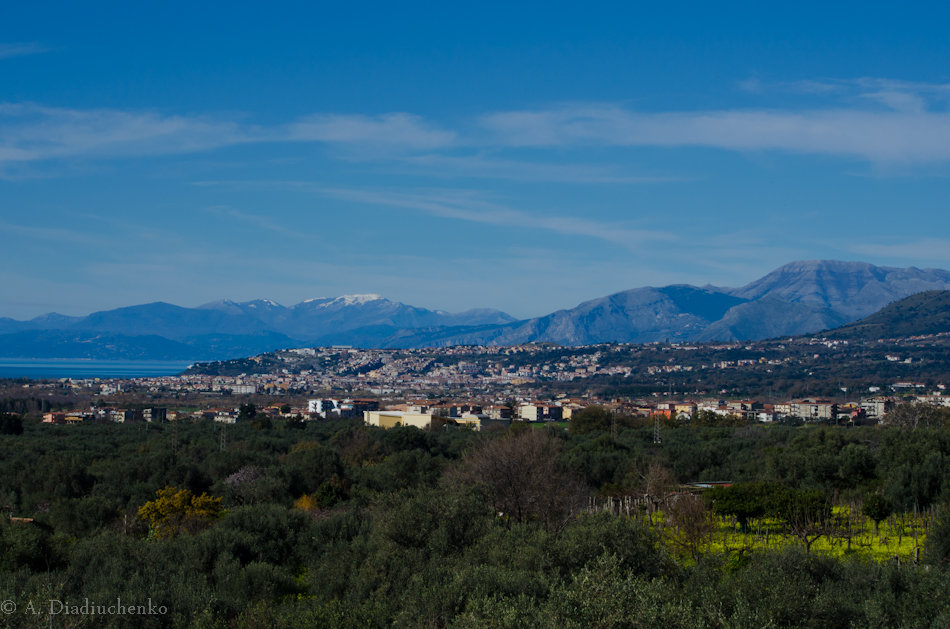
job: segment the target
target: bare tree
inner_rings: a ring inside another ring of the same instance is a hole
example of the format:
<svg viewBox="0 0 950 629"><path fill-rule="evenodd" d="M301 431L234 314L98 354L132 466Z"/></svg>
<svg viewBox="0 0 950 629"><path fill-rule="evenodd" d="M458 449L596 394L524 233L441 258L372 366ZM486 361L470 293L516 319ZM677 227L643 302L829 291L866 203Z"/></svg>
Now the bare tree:
<svg viewBox="0 0 950 629"><path fill-rule="evenodd" d="M698 558L703 547L709 543L715 528L715 524L712 512L708 509L702 497L691 494L678 494L668 501L667 512L668 521L670 526L668 530L669 538L673 545L684 552L689 553L694 559Z"/></svg>
<svg viewBox="0 0 950 629"><path fill-rule="evenodd" d="M644 493L646 498L651 506L651 513L657 511L668 495L677 485L676 479L672 472L667 468L657 463L650 464L650 466L644 479Z"/></svg>
<svg viewBox="0 0 950 629"><path fill-rule="evenodd" d="M663 497L673 489L677 484L677 480L671 471L667 468L657 463L652 463L649 468L647 474L644 479L644 485L645 493L649 495Z"/></svg>
<svg viewBox="0 0 950 629"><path fill-rule="evenodd" d="M846 552L850 553L852 549L852 545L854 538L862 533L864 528L864 517L856 505L852 503L847 508L843 509L837 514L833 514L830 521L831 525L831 531L832 543L836 540L843 540L846 544Z"/></svg>
<svg viewBox="0 0 950 629"><path fill-rule="evenodd" d="M919 427L942 427L950 424L950 409L934 404L913 402L909 403L897 404L882 417L882 423L886 425L915 429Z"/></svg>
<svg viewBox="0 0 950 629"><path fill-rule="evenodd" d="M510 434L488 441L465 457L457 477L462 481L479 487L485 494L498 514L514 522L539 522L554 529L562 526L579 509L585 492L581 483L561 468L557 461L560 450L560 440L544 431L530 430L517 434Z"/></svg>
<svg viewBox="0 0 950 629"><path fill-rule="evenodd" d="M820 537L833 534L834 528L831 516L832 510L824 495L820 491L808 490L790 490L784 512L784 516L789 532L803 543L806 552L810 552L812 546Z"/></svg>

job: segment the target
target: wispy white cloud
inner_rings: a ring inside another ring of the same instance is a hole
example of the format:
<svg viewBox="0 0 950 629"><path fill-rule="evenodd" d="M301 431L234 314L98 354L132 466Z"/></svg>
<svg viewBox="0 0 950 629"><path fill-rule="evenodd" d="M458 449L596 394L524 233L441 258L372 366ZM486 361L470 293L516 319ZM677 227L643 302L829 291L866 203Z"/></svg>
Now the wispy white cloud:
<svg viewBox="0 0 950 629"><path fill-rule="evenodd" d="M219 205L203 208L207 213L233 220L239 221L253 226L286 237L302 240L310 238L308 234L304 233L298 228L292 228L266 217L241 211L228 206Z"/></svg>
<svg viewBox="0 0 950 629"><path fill-rule="evenodd" d="M773 150L800 153L843 155L879 162L917 162L950 160L950 113L873 111L844 109L789 111L781 110L719 110L695 112L645 113L631 111L612 104L591 104L542 110L501 112L484 116L481 121L496 143L520 147L614 146L707 147L739 151Z"/></svg>
<svg viewBox="0 0 950 629"><path fill-rule="evenodd" d="M944 264L950 263L950 239L942 238L923 238L899 242L853 244L848 248L853 254L905 261L926 261Z"/></svg>
<svg viewBox="0 0 950 629"><path fill-rule="evenodd" d="M467 177L527 181L624 184L683 182L685 178L662 175L644 175L630 174L615 166L602 166L579 163L565 163L531 162L507 159L479 154L475 155L461 156L428 153L402 158L402 163L418 168L436 176L453 177Z"/></svg>
<svg viewBox="0 0 950 629"><path fill-rule="evenodd" d="M147 242L160 243L165 249L181 245L184 240L184 236L180 229L175 229L174 225L162 220L161 226L137 220L135 213L130 213L119 216L112 216L101 213L82 211L76 211L73 216L84 221L94 221L102 227L98 229L89 229L87 224L84 229L91 233L103 233L103 229L109 233L105 238L127 242L143 243Z"/></svg>
<svg viewBox="0 0 950 629"><path fill-rule="evenodd" d="M0 43L0 60L10 58L38 54L48 52L50 48L37 42L22 42L18 43Z"/></svg>
<svg viewBox="0 0 950 629"><path fill-rule="evenodd" d="M0 220L0 228L5 234L14 235L30 239L38 243L53 242L69 245L104 245L108 243L108 239L91 234L60 227L41 227L12 223Z"/></svg>
<svg viewBox="0 0 950 629"><path fill-rule="evenodd" d="M890 109L895 111L913 114L920 114L926 110L926 100L919 95L898 90L892 90L884 89L877 91L863 94L862 97L878 102Z"/></svg>
<svg viewBox="0 0 950 629"><path fill-rule="evenodd" d="M444 190L418 193L409 193L390 191L372 191L360 189L326 188L322 192L329 196L355 202L418 210L434 216L472 222L535 229L575 236L586 236L630 248L634 248L646 242L676 240L675 235L666 232L632 229L623 225L599 222L588 219L568 216L536 215L479 199L475 193L468 191L453 192Z"/></svg>
<svg viewBox="0 0 950 629"><path fill-rule="evenodd" d="M50 107L29 103L0 103L0 168L53 159L79 157L120 157L195 153L233 145L265 142L278 143L317 142L388 153L432 149L450 145L456 136L453 132L441 130L412 115L401 113L386 114L375 117L333 114L308 116L292 123L268 127L208 116L167 115L155 112L106 109L82 110Z"/></svg>
<svg viewBox="0 0 950 629"><path fill-rule="evenodd" d="M767 151L841 156L885 165L936 163L950 161L950 85L865 78L848 80L823 80L771 85L755 80L746 81L746 90L786 89L817 95L824 104L812 108L729 109L694 111L641 112L613 103L569 104L555 107L489 113L451 128L409 113L393 112L374 116L342 113L320 113L279 124L259 125L234 116L174 115L151 111L58 108L29 103L0 103L0 175L26 165L67 158L105 158L195 153L248 143L317 143L336 148L336 156L429 170L429 174L534 181L560 181L580 183L639 183L677 179L638 173L608 164L579 164L561 151L619 147L705 147L744 152ZM512 159L513 151L524 148L559 151L548 159L543 155L534 160Z"/></svg>
<svg viewBox="0 0 950 629"><path fill-rule="evenodd" d="M127 156L184 153L207 150L252 139L252 131L233 122L181 116L167 116L151 112L129 112L109 109L83 110L46 107L34 104L0 104L0 164L34 161L83 155L90 156Z"/></svg>
<svg viewBox="0 0 950 629"><path fill-rule="evenodd" d="M454 132L440 129L425 121L421 117L404 113L390 113L376 116L333 114L317 114L306 117L285 127L285 139L289 141L310 141L392 147L403 149L431 149L447 147L455 142L456 136Z"/></svg>
<svg viewBox="0 0 950 629"><path fill-rule="evenodd" d="M843 103L854 104L862 102L879 104L890 110L902 112L919 112L931 109L945 109L950 97L950 84L917 82L873 77L862 77L851 79L815 79L787 82L765 82L755 78L740 82L740 88L751 93L763 94L773 92L815 96L820 97L826 101L831 98Z"/></svg>

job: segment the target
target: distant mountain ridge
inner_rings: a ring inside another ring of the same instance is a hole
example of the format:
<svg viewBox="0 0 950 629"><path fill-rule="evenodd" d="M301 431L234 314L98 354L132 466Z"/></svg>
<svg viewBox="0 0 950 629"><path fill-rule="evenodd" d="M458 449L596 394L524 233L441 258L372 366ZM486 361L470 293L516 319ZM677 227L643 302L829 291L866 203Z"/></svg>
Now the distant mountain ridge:
<svg viewBox="0 0 950 629"><path fill-rule="evenodd" d="M633 288L535 318L518 320L498 310L477 309L455 314L402 304L375 294L310 299L288 307L267 299L239 302L224 300L189 309L161 302L92 313L85 317L69 317L52 313L25 322L0 317L0 356L17 357L100 357L160 358L169 357L203 360L231 358L291 347L327 345L350 345L360 347L418 347L466 344L495 345L541 342L575 345L605 342L710 341L750 340L812 333L837 327L872 314L892 302L928 290L950 290L950 272L939 269L881 267L862 262L816 260L791 262L740 288L677 286Z"/></svg>
<svg viewBox="0 0 950 629"><path fill-rule="evenodd" d="M950 290L932 290L913 295L890 304L867 317L826 333L829 338L874 340L878 339L929 335L945 333L950 333Z"/></svg>
<svg viewBox="0 0 950 629"><path fill-rule="evenodd" d="M149 348L154 348L154 358L214 359L246 355L290 347L306 346L327 335L342 334L354 329L381 326L394 329L437 328L459 326L497 325L515 321L513 317L498 310L478 309L455 313L420 308L392 301L377 295L345 295L340 297L311 299L287 308L269 299L238 302L224 300L189 308L158 302L96 312L84 317L72 317L51 313L26 321L0 318L0 357L121 358L124 350L131 358L149 358Z"/></svg>
<svg viewBox="0 0 950 629"><path fill-rule="evenodd" d="M769 295L791 303L806 303L822 305L851 321L867 316L889 303L919 292L950 287L950 272L939 269L898 268L877 266L867 263L818 260L792 262L741 288L729 292L735 296L755 301Z"/></svg>
<svg viewBox="0 0 950 629"><path fill-rule="evenodd" d="M939 269L881 267L862 262L815 260L789 263L740 288L696 287L688 285L636 288L585 302L571 309L561 310L545 316L488 328L435 331L424 338L397 333L390 338L377 338L377 345L383 347L446 346L460 344L512 344L537 341L574 345L605 342L712 341L754 340L811 333L840 326L872 313L896 300L926 290L950 289L950 272Z"/></svg>

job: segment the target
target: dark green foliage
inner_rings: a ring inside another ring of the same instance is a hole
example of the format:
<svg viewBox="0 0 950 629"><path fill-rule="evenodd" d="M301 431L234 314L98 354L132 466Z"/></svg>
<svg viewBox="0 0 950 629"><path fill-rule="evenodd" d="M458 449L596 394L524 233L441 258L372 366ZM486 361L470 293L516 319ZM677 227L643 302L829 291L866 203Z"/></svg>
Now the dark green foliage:
<svg viewBox="0 0 950 629"><path fill-rule="evenodd" d="M831 514L831 506L824 492L818 489L797 489L785 487L776 483L761 482L712 488L706 495L716 513L735 517L742 531L748 531L750 520L763 517L776 517L784 520L790 532L800 538L809 547L819 537L827 533L827 524Z"/></svg>
<svg viewBox="0 0 950 629"><path fill-rule="evenodd" d="M855 488L871 484L877 477L877 463L879 459L875 449L881 434L867 430L843 430L832 427L816 426L803 431L794 431L787 433L790 438L781 448L773 448L767 454L767 462L772 478L789 486L800 488L818 488L826 490Z"/></svg>
<svg viewBox="0 0 950 629"><path fill-rule="evenodd" d="M242 403L239 407L238 421L249 421L254 419L257 415L257 411L256 406L252 403Z"/></svg>
<svg viewBox="0 0 950 629"><path fill-rule="evenodd" d="M0 413L5 413L21 415L30 414L40 414L48 412L55 409L60 410L71 408L71 404L54 402L48 399L43 399L30 397L28 398L6 398L0 399ZM30 382L26 380L23 382Z"/></svg>
<svg viewBox="0 0 950 629"><path fill-rule="evenodd" d="M113 525L119 518L119 511L111 502L100 496L91 496L84 498L74 498L55 501L50 509L49 520L53 527L72 536L79 537L91 535L103 528Z"/></svg>
<svg viewBox="0 0 950 629"><path fill-rule="evenodd" d="M781 486L773 483L751 483L719 487L715 487L706 493L715 512L719 514L735 516L738 521L741 530L748 531L749 520L769 515L776 515L783 509L788 501L787 490Z"/></svg>
<svg viewBox="0 0 950 629"><path fill-rule="evenodd" d="M372 429L347 420L312 422L291 430L281 421L260 431L250 422L224 427L207 422L155 426L115 425L50 426L24 421L22 435L0 435L0 594L5 598L152 601L171 610L165 618L77 619L77 625L113 627L455 626L542 627L759 627L943 626L950 623L950 508L950 437L944 429L665 426L661 448L652 443L652 429L611 422L576 435L532 429L510 434L481 434L458 430ZM734 486L708 492L715 510L750 526L757 517L773 516L802 541L801 548L745 553L741 559L698 553L694 565L682 565L668 555L656 532L637 519L583 511L587 493L635 494L646 489L698 480L734 481ZM939 505L923 554L928 567L869 564L804 552L829 525L829 495L864 501L869 514L874 500L888 501L897 513ZM171 539L149 539L137 509L166 485L221 497L225 513L207 529ZM49 617L6 617L9 626L49 626ZM655 470L668 470L662 483Z"/></svg>
<svg viewBox="0 0 950 629"><path fill-rule="evenodd" d="M435 484L440 476L442 466L440 460L433 457L422 450L413 450L396 452L388 456L382 461L374 465L368 465L354 472L359 481L367 487L377 491L395 491L420 486L431 486Z"/></svg>
<svg viewBox="0 0 950 629"><path fill-rule="evenodd" d="M43 572L55 567L61 560L50 531L36 521L3 521L0 525L0 569L6 572L13 572L22 568L26 568L35 572Z"/></svg>
<svg viewBox="0 0 950 629"><path fill-rule="evenodd" d="M258 430L268 430L273 428L273 422L268 416L261 414L257 414L254 418L251 423L254 428Z"/></svg>
<svg viewBox="0 0 950 629"><path fill-rule="evenodd" d="M633 490L639 479L635 477L636 469L644 466L645 455L634 444L629 444L624 440L614 440L606 433L592 433L587 440L575 440L575 445L563 455L563 461L573 472L585 480L589 486L600 489L612 487L628 491Z"/></svg>
<svg viewBox="0 0 950 629"><path fill-rule="evenodd" d="M618 567L626 572L641 576L658 577L670 570L672 565L664 554L658 550L658 540L653 532L638 522L601 513L583 516L571 524L552 542L550 551L554 564L561 573L566 576L583 567L591 558L607 553Z"/></svg>
<svg viewBox="0 0 950 629"><path fill-rule="evenodd" d="M750 421L736 414L728 414L724 415L712 411L704 410L698 410L692 417L690 421L691 425L695 426L718 427L729 427L747 425Z"/></svg>
<svg viewBox="0 0 950 629"><path fill-rule="evenodd" d="M840 480L839 485L849 487L854 487L874 479L876 475L876 462L873 453L866 445L857 443L849 443L840 450L836 458L837 468L837 476Z"/></svg>
<svg viewBox="0 0 950 629"><path fill-rule="evenodd" d="M862 513L874 521L876 529L881 522L889 517L893 511L893 505L889 499L881 494L876 493L869 496L865 501L862 507Z"/></svg>
<svg viewBox="0 0 950 629"><path fill-rule="evenodd" d="M290 418L286 419L283 424L285 428L289 429L298 430L302 430L306 429L307 423L303 418L303 417L298 414L297 416Z"/></svg>
<svg viewBox="0 0 950 629"><path fill-rule="evenodd" d="M789 521L797 518L806 522L815 522L823 520L830 516L831 506L824 492L816 489L800 490L786 489L773 495L772 499L778 502L777 515Z"/></svg>
<svg viewBox="0 0 950 629"><path fill-rule="evenodd" d="M935 503L950 485L950 434L944 430L892 430L885 433L878 465L880 477L884 484L884 493L899 510L906 511L926 508Z"/></svg>
<svg viewBox="0 0 950 629"><path fill-rule="evenodd" d="M23 433L23 423L21 418L19 415L7 413L0 413L0 435L19 435Z"/></svg>
<svg viewBox="0 0 950 629"><path fill-rule="evenodd" d="M441 556L458 553L474 543L491 527L492 513L486 504L470 489L462 487L449 487L439 490L429 490L407 495L400 495L398 504L388 512L383 529L386 537L398 546L423 549Z"/></svg>
<svg viewBox="0 0 950 629"><path fill-rule="evenodd" d="M302 564L304 559L312 552L310 535L310 521L305 513L270 504L241 507L229 511L208 535L215 543L223 545L226 555L245 565L255 562L294 566Z"/></svg>
<svg viewBox="0 0 950 629"><path fill-rule="evenodd" d="M319 506L324 509L332 508L349 497L349 482L334 474L329 480L321 484L315 493L316 500Z"/></svg>
<svg viewBox="0 0 950 629"><path fill-rule="evenodd" d="M407 427L404 426L391 429L384 432L381 438L381 442L388 451L393 452L416 450L429 451L433 438L431 434L413 427Z"/></svg>
<svg viewBox="0 0 950 629"><path fill-rule="evenodd" d="M936 519L928 532L924 553L925 560L932 565L946 567L950 562L950 502L943 502L938 506Z"/></svg>
<svg viewBox="0 0 950 629"><path fill-rule="evenodd" d="M305 442L299 445L285 457L284 465L289 481L290 493L295 496L314 492L324 483L328 481L335 475L343 475L343 465L336 451L319 443Z"/></svg>
<svg viewBox="0 0 950 629"><path fill-rule="evenodd" d="M570 434L583 434L595 431L609 431L616 421L615 416L608 410L600 406L590 406L576 412L572 415L569 427Z"/></svg>

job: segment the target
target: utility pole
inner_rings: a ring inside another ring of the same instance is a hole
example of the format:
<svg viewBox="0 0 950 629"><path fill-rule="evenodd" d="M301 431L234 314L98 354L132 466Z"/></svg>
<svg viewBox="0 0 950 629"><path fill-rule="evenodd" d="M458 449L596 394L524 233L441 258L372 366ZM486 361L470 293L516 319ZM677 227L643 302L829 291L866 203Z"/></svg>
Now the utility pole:
<svg viewBox="0 0 950 629"><path fill-rule="evenodd" d="M660 445L662 441L660 433L660 420L661 416L660 413L654 413L653 442L656 445ZM674 408L671 401L672 393L672 381L668 380L667 409L670 414L671 421L674 419Z"/></svg>

